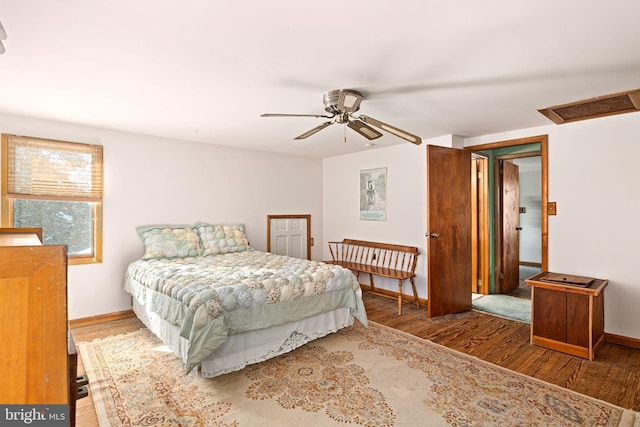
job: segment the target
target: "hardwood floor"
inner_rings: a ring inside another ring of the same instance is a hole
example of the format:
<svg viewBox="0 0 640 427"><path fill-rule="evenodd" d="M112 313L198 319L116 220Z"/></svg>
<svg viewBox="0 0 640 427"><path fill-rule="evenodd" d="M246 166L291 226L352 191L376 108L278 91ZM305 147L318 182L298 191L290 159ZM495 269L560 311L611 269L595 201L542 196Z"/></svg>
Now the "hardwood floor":
<svg viewBox="0 0 640 427"><path fill-rule="evenodd" d="M417 309L414 305L405 304L402 315L398 317L396 300L365 293L364 298L369 320L418 336L515 371L627 408L640 412L640 350L607 343L602 348L593 362L557 352L529 345L530 325L472 311L428 320L425 308ZM144 326L136 317L94 325L74 328L72 332L75 342L86 341L136 330ZM98 422L90 395L78 401L76 423L78 427L98 427ZM79 356L78 375L85 372Z"/></svg>

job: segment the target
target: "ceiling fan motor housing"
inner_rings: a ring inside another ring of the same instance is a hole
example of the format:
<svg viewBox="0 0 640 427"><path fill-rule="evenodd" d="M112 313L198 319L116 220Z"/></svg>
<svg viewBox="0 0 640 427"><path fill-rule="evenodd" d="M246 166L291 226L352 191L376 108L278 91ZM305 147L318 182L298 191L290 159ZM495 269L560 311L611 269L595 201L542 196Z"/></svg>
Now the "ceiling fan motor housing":
<svg viewBox="0 0 640 427"><path fill-rule="evenodd" d="M349 114L359 110L360 103L362 99L362 94L357 91L349 89L340 89L334 90L328 92L323 95L323 101L326 111L332 114L339 116L343 114Z"/></svg>

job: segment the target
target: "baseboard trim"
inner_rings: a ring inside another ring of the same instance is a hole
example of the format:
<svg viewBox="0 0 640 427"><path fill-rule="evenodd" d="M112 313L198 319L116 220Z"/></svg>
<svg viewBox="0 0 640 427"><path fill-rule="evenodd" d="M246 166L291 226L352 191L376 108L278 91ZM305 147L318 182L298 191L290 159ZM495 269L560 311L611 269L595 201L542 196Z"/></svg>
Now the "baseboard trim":
<svg viewBox="0 0 640 427"><path fill-rule="evenodd" d="M135 313L131 310L127 310L123 311L110 313L94 316L82 318L74 319L69 321L69 327L74 328L88 326L111 321L124 319L132 317L135 317Z"/></svg>
<svg viewBox="0 0 640 427"><path fill-rule="evenodd" d="M616 334L605 333L605 341L608 343L617 344L636 349L640 349L640 339L623 336L615 335Z"/></svg>
<svg viewBox="0 0 640 427"><path fill-rule="evenodd" d="M519 265L524 266L536 267L541 268L542 264L541 263L524 261L519 261Z"/></svg>

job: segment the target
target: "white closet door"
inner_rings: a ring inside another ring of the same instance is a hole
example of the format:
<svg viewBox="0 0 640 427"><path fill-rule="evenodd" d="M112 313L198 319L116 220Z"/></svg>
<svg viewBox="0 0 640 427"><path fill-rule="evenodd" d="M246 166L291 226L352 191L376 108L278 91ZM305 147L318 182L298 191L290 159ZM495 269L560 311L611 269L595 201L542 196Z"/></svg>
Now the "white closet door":
<svg viewBox="0 0 640 427"><path fill-rule="evenodd" d="M271 218L270 229L271 252L277 254L290 256L304 259L308 259L307 248L307 220L304 218Z"/></svg>

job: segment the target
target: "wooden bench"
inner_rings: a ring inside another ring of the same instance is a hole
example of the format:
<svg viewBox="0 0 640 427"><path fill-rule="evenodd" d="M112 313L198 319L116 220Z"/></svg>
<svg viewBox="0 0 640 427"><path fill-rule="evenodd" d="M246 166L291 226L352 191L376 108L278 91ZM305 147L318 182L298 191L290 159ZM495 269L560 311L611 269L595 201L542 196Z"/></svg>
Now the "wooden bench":
<svg viewBox="0 0 640 427"><path fill-rule="evenodd" d="M407 278L411 282L415 305L420 308L419 301L414 279L416 275L415 270L419 251L417 247L349 239L345 239L341 242L328 242L332 260L326 263L337 264L354 272L359 280L359 273L369 273L371 291L376 292L373 275L390 278L398 279L398 313L402 315L403 283Z"/></svg>

